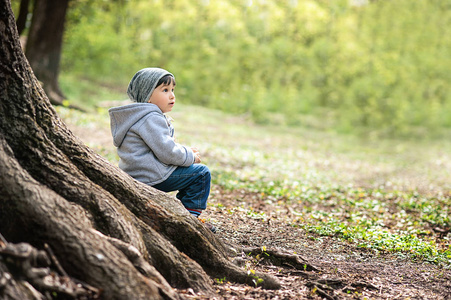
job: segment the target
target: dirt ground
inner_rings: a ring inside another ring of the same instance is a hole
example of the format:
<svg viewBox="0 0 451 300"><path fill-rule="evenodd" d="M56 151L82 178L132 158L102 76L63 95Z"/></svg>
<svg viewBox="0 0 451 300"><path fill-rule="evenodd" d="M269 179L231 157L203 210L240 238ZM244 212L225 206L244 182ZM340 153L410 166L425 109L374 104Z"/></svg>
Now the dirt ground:
<svg viewBox="0 0 451 300"><path fill-rule="evenodd" d="M426 262L416 262L397 256L372 252L330 237L320 237L286 224L282 218L275 217L273 207L259 203L259 198L246 193L213 190L211 201L211 206L204 216L218 227L217 236L228 244L238 247L266 247L266 249L277 249L283 252L299 255L311 265L315 267L317 271L299 270L288 265L276 266L258 262L255 258L244 255L240 260L244 268L267 273L277 277L283 287L279 290L269 290L230 283L225 280L215 282L217 299L451 299L451 271ZM274 216L265 220L251 217L246 209L232 209L237 207L257 207L268 216ZM207 299L209 298L189 291L183 291L184 295L193 299Z"/></svg>

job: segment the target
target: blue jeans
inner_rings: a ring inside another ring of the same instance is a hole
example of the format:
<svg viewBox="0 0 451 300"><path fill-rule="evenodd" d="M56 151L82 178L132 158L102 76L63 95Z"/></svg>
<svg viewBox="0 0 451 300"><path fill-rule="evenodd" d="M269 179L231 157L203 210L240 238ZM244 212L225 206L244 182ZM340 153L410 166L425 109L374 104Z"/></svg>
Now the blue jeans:
<svg viewBox="0 0 451 300"><path fill-rule="evenodd" d="M165 192L175 191L178 190L177 197L187 209L200 210L206 209L208 196L210 192L211 176L210 171L207 166L200 164L194 164L189 167L177 167L169 177L164 181L152 187Z"/></svg>

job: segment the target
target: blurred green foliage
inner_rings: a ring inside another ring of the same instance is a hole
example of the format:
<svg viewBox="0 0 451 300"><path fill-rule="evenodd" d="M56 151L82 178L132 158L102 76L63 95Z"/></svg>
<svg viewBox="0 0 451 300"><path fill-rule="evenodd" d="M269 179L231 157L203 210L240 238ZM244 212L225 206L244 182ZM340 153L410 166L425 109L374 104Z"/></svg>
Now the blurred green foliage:
<svg viewBox="0 0 451 300"><path fill-rule="evenodd" d="M180 101L219 109L238 114L248 114L254 121L328 129L344 132L406 136L425 136L451 129L451 0L383 0L377 1L351 0L196 0L175 0L167 1L132 0L120 2L79 0L71 2L66 30L62 67L62 71L98 84L105 83L125 89L134 72L144 67L156 66L168 69L176 75L178 85L176 92Z"/></svg>

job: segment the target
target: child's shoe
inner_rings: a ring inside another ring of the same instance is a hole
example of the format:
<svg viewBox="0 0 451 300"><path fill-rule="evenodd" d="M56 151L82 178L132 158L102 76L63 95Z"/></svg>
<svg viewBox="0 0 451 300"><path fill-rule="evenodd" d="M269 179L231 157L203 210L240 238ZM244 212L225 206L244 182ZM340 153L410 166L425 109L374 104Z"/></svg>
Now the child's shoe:
<svg viewBox="0 0 451 300"><path fill-rule="evenodd" d="M198 218L206 227L214 233L216 233L217 230L215 226L212 224L208 222L207 223L205 219Z"/></svg>

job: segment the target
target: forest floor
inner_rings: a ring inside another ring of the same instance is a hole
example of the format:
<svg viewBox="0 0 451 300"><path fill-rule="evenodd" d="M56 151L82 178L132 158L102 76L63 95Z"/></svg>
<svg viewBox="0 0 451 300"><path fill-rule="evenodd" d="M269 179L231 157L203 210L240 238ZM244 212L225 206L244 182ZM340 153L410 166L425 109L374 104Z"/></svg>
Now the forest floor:
<svg viewBox="0 0 451 300"><path fill-rule="evenodd" d="M219 299L451 299L451 270L427 262L415 261L398 255L368 250L334 237L320 236L295 227L277 215L290 215L290 209L278 209L261 201L260 196L249 193L227 192L218 189L213 192L215 199L221 199L221 208L211 207L208 213L210 219L218 228L218 237L230 244L245 247L266 247L267 251L274 249L289 253L296 253L318 270L316 271L297 270L291 266L275 266L262 263L253 257L244 256L244 265L247 269L272 274L278 278L282 286L280 290L268 290L225 282L216 282L215 286ZM251 208L270 217L265 219L250 216L245 209L235 209L238 208ZM192 299L208 299L192 293ZM213 199L213 205L218 203Z"/></svg>
<svg viewBox="0 0 451 300"><path fill-rule="evenodd" d="M204 162L211 168L214 179L208 207L202 216L218 227L217 237L233 248L262 248L262 255L256 257L241 253L235 260L251 274L262 272L273 275L280 281L282 289L272 290L232 283L225 278L214 279L215 297L208 296L189 290L179 290L180 294L189 299L451 299L451 268L449 215L451 207L449 177L451 161L449 144L430 143L425 146L408 142L393 142L369 141L363 146L350 137L338 141L328 133L271 129L250 124L246 120L196 107L181 106L180 111L172 114L181 143L195 145L203 151ZM111 140L106 110L100 111L99 115L88 116L65 109L57 110L71 130L89 146L114 163L118 162ZM306 268L297 269L288 263L279 265L269 264L264 261L265 252L274 251L298 255L306 262Z"/></svg>

